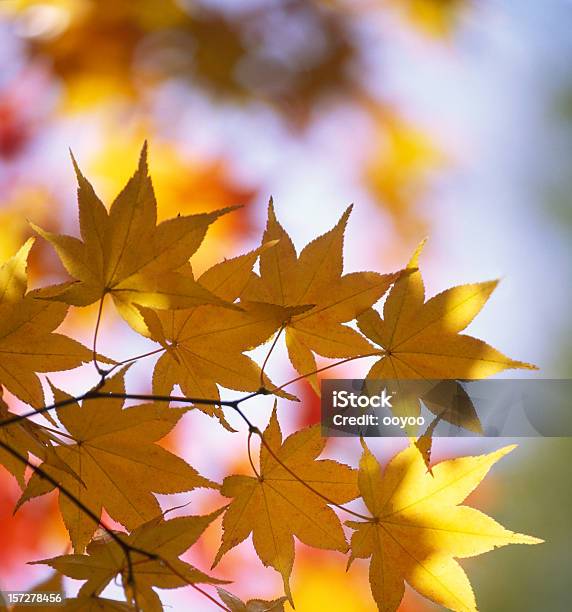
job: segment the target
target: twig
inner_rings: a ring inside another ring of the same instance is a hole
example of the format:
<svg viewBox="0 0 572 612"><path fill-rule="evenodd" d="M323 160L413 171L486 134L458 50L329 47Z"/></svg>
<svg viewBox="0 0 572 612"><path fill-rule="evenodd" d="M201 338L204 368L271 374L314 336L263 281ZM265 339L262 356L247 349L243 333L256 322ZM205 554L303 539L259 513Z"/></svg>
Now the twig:
<svg viewBox="0 0 572 612"><path fill-rule="evenodd" d="M39 466L35 465L17 451L0 440L0 448L7 452L27 466L31 468L42 478L48 481L72 502L79 509L95 523L104 530L107 535L119 546L125 556L127 565L127 583L133 586L135 610L140 610L136 598L136 584L134 578L132 553L137 553L147 557L147 560L157 561L163 564L171 571L214 603L225 611L230 612L227 608L223 606L210 595L186 579L182 574L175 569L169 561L154 553L149 552L124 541L119 534L106 525L96 514L64 486Z"/></svg>
<svg viewBox="0 0 572 612"><path fill-rule="evenodd" d="M336 362L301 375L288 381L280 386L271 390L272 393L279 391L292 384L313 375L355 360L370 357L380 357L386 354L384 350L380 350L374 352L362 355L350 357Z"/></svg>
<svg viewBox="0 0 572 612"><path fill-rule="evenodd" d="M132 362L138 361L139 360L165 351L166 350L162 347L139 355L125 359L114 364L110 369L105 372L106 377L113 373L117 368Z"/></svg>
<svg viewBox="0 0 572 612"><path fill-rule="evenodd" d="M94 334L92 351L93 353L93 361L95 368L99 375L103 378L107 375L108 372L100 367L97 362L97 342L98 334L102 316L104 300L105 300L105 292L100 299L99 304L97 317Z"/></svg>
<svg viewBox="0 0 572 612"><path fill-rule="evenodd" d="M243 420L248 427L248 455L251 467L258 478L261 478L253 462L251 451L251 439L253 434L257 435L263 445L278 464L297 481L327 503L356 517L369 522L372 518L349 509L333 501L302 479L281 460L267 442L259 428L254 425L239 406L244 402L259 395L266 395L273 393L262 386L256 391L234 400L226 400L145 394L116 393L101 391L106 378L112 370L126 363L161 351L161 349L115 364L111 370L106 371L100 368L97 362L96 342L103 304L103 297L100 302L93 347L94 364L101 378L98 384L91 390L81 395L56 402L51 405L23 414L13 416L0 422L0 428L14 424L30 417L73 404L86 399L128 399L159 402L178 402L188 404L225 406L233 409ZM127 543L115 532L104 524L101 519L70 491L42 468L33 464L16 450L0 440L0 448L7 452L33 470L56 488L87 516L105 531L108 535L120 548L125 556L127 568L127 583L133 587L133 599L135 610L139 609L137 600L133 567L132 553L138 553L150 560L158 560L213 603L223 610L230 611L209 594L185 579L168 561L153 553L146 551ZM382 350L372 353L348 358L329 365L286 382L275 390L279 390L314 373L320 372L357 359L382 355ZM264 368L282 330L283 326L275 339L265 360L261 372L262 381Z"/></svg>
<svg viewBox="0 0 572 612"><path fill-rule="evenodd" d="M72 493L41 467L32 463L24 456L7 444L0 440L0 447L27 466L31 468L42 478L46 480L67 497L72 503L106 532L110 538L116 542L120 548L124 551L128 549L133 552L137 552L152 559L156 559L157 555L143 550L126 543L122 539L115 531L105 525L97 515Z"/></svg>
<svg viewBox="0 0 572 612"><path fill-rule="evenodd" d="M251 441L253 433L253 431L249 429L247 444L248 458L253 471L259 480L260 480L260 475L257 470L255 466L252 458L251 449Z"/></svg>
<svg viewBox="0 0 572 612"><path fill-rule="evenodd" d="M264 388L264 374L266 366L280 336L285 328L286 324L283 323L277 333L263 362L260 373L260 386Z"/></svg>
<svg viewBox="0 0 572 612"><path fill-rule="evenodd" d="M163 560L162 558L161 562L172 572L180 578L190 586L196 590L220 608L227 612L231 612L230 610L219 602L213 597L195 584L190 582L175 568L172 565L168 560Z"/></svg>
<svg viewBox="0 0 572 612"><path fill-rule="evenodd" d="M234 407L236 401L229 401L199 398L190 398L175 396L162 396L135 394L107 393L99 391L105 383L102 379L95 388L85 393L78 396L67 398L36 410L31 411L10 417L0 422L0 428L8 426L29 418L30 417L41 414L76 403L85 399L133 399L147 401L178 402L205 405L221 405L229 407ZM257 392L243 398L247 399L255 395L262 394Z"/></svg>

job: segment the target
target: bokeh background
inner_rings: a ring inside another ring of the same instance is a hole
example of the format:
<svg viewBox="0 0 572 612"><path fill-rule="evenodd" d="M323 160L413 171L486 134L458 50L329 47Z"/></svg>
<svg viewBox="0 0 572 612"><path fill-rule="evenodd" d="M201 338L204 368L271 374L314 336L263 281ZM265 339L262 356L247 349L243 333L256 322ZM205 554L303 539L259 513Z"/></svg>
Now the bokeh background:
<svg viewBox="0 0 572 612"><path fill-rule="evenodd" d="M244 203L244 208L213 227L193 263L197 270L256 245L264 226L268 196L273 195L280 218L299 247L334 224L348 203L355 202L345 245L345 270L393 270L403 265L421 238L430 236L421 264L430 296L452 284L502 277L501 286L469 330L514 358L538 364L540 378L568 378L572 369L571 327L572 267L572 3L566 1L362 0L0 0L0 260L10 257L31 233L28 218L52 231L76 234L75 182L67 148L108 203L134 170L143 139L150 141L150 166L162 218ZM541 610L558 612L570 609L572 443L570 439L519 439L520 448L498 466L469 501L513 529L547 539L537 547L511 547L465 562L482 611ZM67 540L54 493L26 505L14 517L11 510L19 494L15 481L0 468L0 588L28 589L47 575L44 568L25 563L64 552ZM373 610L365 563L356 562L347 576L343 557L298 546L292 586L298 611L333 610L360 612ZM235 470L248 472L244 433L229 434L198 412L191 413L166 442L208 477L218 479ZM215 575L236 581L229 589L244 597L281 595L280 577L260 565L249 541L228 554ZM101 351L120 359L149 350L146 341L136 336L108 309L101 335ZM303 403L281 405L279 413L286 433L319 420L319 401L303 381L295 389ZM35 285L61 280L63 272L50 248L38 241L32 252L31 276ZM504 441L473 439L435 441L435 458L488 451ZM161 498L164 508L191 502L182 512L203 513L221 504L217 495L198 493ZM210 605L190 588L161 593L168 610L208 610ZM71 312L64 326L67 332L89 343L96 313L90 308ZM187 559L208 570L218 544L220 525L215 524ZM80 392L96 381L91 368L52 377L65 390ZM131 390L148 393L153 362L148 360L130 370ZM359 451L357 440L337 440L328 447L328 453L356 465ZM276 383L294 376L282 349L274 353L269 372ZM371 444L379 458L386 461L404 442L379 439ZM422 611L436 608L409 590L400 610ZM260 427L268 420L270 402L261 398L248 407ZM336 372L340 377L365 374L367 363L355 363ZM67 581L68 593L74 593L79 583ZM15 398L5 398L17 410Z"/></svg>

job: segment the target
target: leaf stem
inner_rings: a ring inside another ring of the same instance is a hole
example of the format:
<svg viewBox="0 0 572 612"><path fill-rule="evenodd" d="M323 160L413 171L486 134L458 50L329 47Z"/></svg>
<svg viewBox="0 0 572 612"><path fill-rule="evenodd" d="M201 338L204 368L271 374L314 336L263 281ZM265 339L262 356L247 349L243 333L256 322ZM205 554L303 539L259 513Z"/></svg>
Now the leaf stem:
<svg viewBox="0 0 572 612"><path fill-rule="evenodd" d="M48 426L43 425L39 425L41 428L54 434L59 435L74 441L77 442L77 439L69 433L52 428ZM0 421L0 428L3 424L2 421L1 423Z"/></svg>
<svg viewBox="0 0 572 612"><path fill-rule="evenodd" d="M275 336L267 354L266 355L261 368L260 373L260 386L264 388L264 374L266 366L273 351L277 344L278 340L282 333L285 328L286 324L284 322L278 331Z"/></svg>
<svg viewBox="0 0 572 612"><path fill-rule="evenodd" d="M166 350L162 347L151 351L125 359L114 364L110 369L106 371L106 376L108 376L116 370L117 368L127 364L159 353Z"/></svg>
<svg viewBox="0 0 572 612"><path fill-rule="evenodd" d="M253 461L251 451L251 441L253 433L253 431L249 429L247 444L248 458L253 471L257 478L260 479L260 475L257 470Z"/></svg>
<svg viewBox="0 0 572 612"><path fill-rule="evenodd" d="M105 292L100 299L99 304L97 318L94 332L92 352L93 354L93 361L95 368L97 372L101 377L105 377L107 374L107 372L101 368L97 362L97 340L102 317L103 307L104 302L105 298Z"/></svg>
<svg viewBox="0 0 572 612"><path fill-rule="evenodd" d="M271 390L272 392L279 391L292 384L315 374L325 371L343 364L349 362L359 359L378 356L379 357L385 355L385 351L379 350L374 352L347 358L309 372L298 376Z"/></svg>

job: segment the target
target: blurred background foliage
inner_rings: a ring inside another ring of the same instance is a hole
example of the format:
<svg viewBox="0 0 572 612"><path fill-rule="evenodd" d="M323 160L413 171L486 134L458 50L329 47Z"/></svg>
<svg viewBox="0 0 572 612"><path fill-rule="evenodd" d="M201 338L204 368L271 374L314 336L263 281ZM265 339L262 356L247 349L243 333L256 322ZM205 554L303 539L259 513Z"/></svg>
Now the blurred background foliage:
<svg viewBox="0 0 572 612"><path fill-rule="evenodd" d="M431 236L423 264L430 294L457 283L502 276L506 278L473 330L510 355L540 364L542 378L570 376L572 366L569 302L572 297L572 73L570 69L572 6L563 0L555 3L446 0L0 0L0 261L10 256L31 233L27 218L52 231L76 233L75 190L68 146L108 204L132 172L143 139L150 140L150 162L161 218L238 204L245 206L217 224L192 264L197 269L256 244L265 220L265 203L274 193L281 218L299 246L332 225L349 200L357 202L346 243L346 268L388 270L402 265L422 237ZM509 527L546 538L548 543L531 551L516 546L467 563L482 610L563 610L571 608L570 440L521 440L521 450L477 492L473 501ZM41 568L24 566L26 561L62 553L66 536L50 497L10 514L18 494L15 482L0 469L0 574L3 588L28 588L41 577ZM301 546L293 577L298 610L372 611L365 565L358 562L345 579L341 557ZM205 419L195 416L168 442L207 475L216 479L233 469L248 470L242 437L228 441ZM233 591L246 597L278 595L281 585L244 544L221 565L221 576L236 578ZM62 272L52 252L40 241L32 251L31 275L34 285L59 280ZM319 401L303 381L296 390L303 401L284 418L288 430L318 421ZM126 357L140 350L111 316L102 329L102 344ZM500 446L500 440L437 441L434 458ZM69 316L66 332L88 339L94 315L89 309ZM207 568L217 546L218 532L209 530L191 560ZM205 605L187 590L165 594L170 606ZM408 591L401 610L433 610L433 606ZM331 452L354 462L358 450L335 441ZM84 388L91 379L62 375L61 386ZM290 379L287 362L278 358L273 380ZM132 383L147 391L149 364L145 364ZM206 495L193 502L193 513L218 504ZM383 441L373 447L383 460L396 449ZM347 368L337 375L358 375L366 370Z"/></svg>

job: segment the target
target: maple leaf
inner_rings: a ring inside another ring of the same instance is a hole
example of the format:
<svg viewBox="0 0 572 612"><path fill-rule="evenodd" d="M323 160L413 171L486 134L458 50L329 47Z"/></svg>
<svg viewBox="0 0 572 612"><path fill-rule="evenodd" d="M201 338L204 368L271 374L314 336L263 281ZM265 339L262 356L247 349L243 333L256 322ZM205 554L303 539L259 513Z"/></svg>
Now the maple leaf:
<svg viewBox="0 0 572 612"><path fill-rule="evenodd" d="M169 395L175 385L179 385L183 393L189 397L219 399L218 385L235 390L250 392L257 391L262 385L269 390L275 386L251 358L243 354L267 341L292 315L304 309L299 307L289 308L271 304L255 302L239 302L240 311L223 311L220 307L212 305L199 306L193 309L172 311L156 311L140 308L149 331L149 336L165 348L165 353L158 359L153 376L153 390L155 394ZM230 303L238 298L249 280L252 269L260 251L264 251L270 245L264 245L259 249L232 259L226 260L210 268L199 278L199 282L215 295ZM220 409L212 406L198 406L204 413L220 415ZM277 391L278 395L292 399L296 399L288 393Z"/></svg>
<svg viewBox="0 0 572 612"><path fill-rule="evenodd" d="M342 252L345 227L351 210L350 206L333 229L308 244L298 256L289 236L277 220L271 199L268 210L268 219L262 242L279 240L277 246L260 254L260 276L253 273L243 298L286 306L312 305L307 311L291 318L286 328L286 342L290 359L295 369L301 374L309 374L308 381L319 394L314 353L328 358L339 358L357 356L373 352L373 347L357 331L343 324L354 319L382 297L390 286L399 276L400 272L382 275L375 272L360 272L343 275L343 263Z"/></svg>
<svg viewBox="0 0 572 612"><path fill-rule="evenodd" d="M224 554L244 540L252 533L255 550L264 565L274 567L282 576L286 595L292 601L289 581L294 559L294 535L305 544L320 548L346 552L347 544L338 516L315 491L337 504L345 503L357 497L356 471L345 465L332 460L316 460L327 442L320 434L320 425L309 427L291 435L283 442L275 406L269 424L264 433L264 440L284 465L315 490L308 489L275 459L263 444L260 449L260 476L231 475L225 478L221 490L222 495L233 498L224 515L222 543L217 553L213 567L218 563Z"/></svg>
<svg viewBox="0 0 572 612"><path fill-rule="evenodd" d="M259 599L252 599L245 603L236 596L222 588L218 587L217 590L219 596L225 605L229 608L230 612L284 612L284 604L287 599L285 596L271 601Z"/></svg>
<svg viewBox="0 0 572 612"><path fill-rule="evenodd" d="M208 515L179 517L166 520L160 515L140 526L129 534L119 534L125 544L157 556L154 560L138 552L131 552L132 585L128 582L129 567L124 550L113 539L93 540L87 548L87 554L71 554L34 562L34 564L47 564L63 574L74 579L86 581L78 593L78 601L91 605L93 610L118 609L96 607L96 598L117 575L121 575L128 603L136 602L142 612L162 612L163 607L158 596L152 587L171 589L197 583L224 584L224 581L211 577L178 558L195 543L203 532L221 513L220 509ZM78 610L84 610L78 605Z"/></svg>
<svg viewBox="0 0 572 612"><path fill-rule="evenodd" d="M534 365L510 359L483 341L460 333L477 316L499 281L492 281L458 286L446 290L425 302L424 285L418 266L418 259L425 242L421 242L408 265L411 273L395 283L384 304L383 318L372 308L357 316L358 326L362 333L385 351L385 355L374 364L367 375L368 379L480 379L509 368L518 369L537 369Z"/></svg>
<svg viewBox="0 0 572 612"><path fill-rule="evenodd" d="M349 521L345 523L355 530L351 539L351 554L349 565L356 558L371 558L369 574L372 593L380 611L391 612L397 610L404 593L404 580L418 592L439 604L460 612L476 611L475 598L466 574L455 559L475 556L496 548L513 543L536 544L543 540L507 530L488 516L473 508L459 504L478 486L493 465L516 446L508 446L486 455L464 457L440 462L432 467L432 475L427 472L425 463L417 448L413 444L394 457L383 472L378 462L362 440L363 452L359 468L358 485L364 501L373 518L371 522Z"/></svg>
<svg viewBox="0 0 572 612"><path fill-rule="evenodd" d="M200 245L210 224L233 208L227 208L209 213L176 217L157 224L157 206L147 166L147 144L141 153L138 169L112 204L109 213L73 160L79 184L78 194L80 231L83 241L71 236L53 234L35 226L35 230L53 245L67 271L76 280L36 291L37 297L58 300L76 306L87 306L110 294L120 314L137 331L146 330L135 304L156 308L186 308L205 303L225 304L195 281L192 276L179 274L177 270L186 263Z"/></svg>
<svg viewBox="0 0 572 612"><path fill-rule="evenodd" d="M168 494L192 490L197 487L214 487L218 486L202 477L186 462L155 443L169 433L189 408L169 408L162 404L150 403L122 409L123 399L94 399L83 400L82 405L74 404L56 410L59 420L74 439L74 443L58 446L55 450L58 457L76 473L81 481L52 466L41 464L43 469L65 487L98 517L104 507L111 517L129 529L137 527L158 514L161 508L152 493ZM66 496L60 493L59 500L60 510L75 551L83 551L96 530L97 525ZM33 498L51 491L54 486L34 473L16 507ZM107 380L102 392L124 393L123 372ZM72 397L53 387L55 401L67 400Z"/></svg>
<svg viewBox="0 0 572 612"><path fill-rule="evenodd" d="M92 352L73 339L53 332L63 321L69 308L64 304L52 303L34 299L33 292L27 293L27 277L26 268L28 255L33 243L33 239L29 239L14 256L0 267L0 384L21 400L36 408L44 406L44 395L41 383L36 373L41 372L51 372L72 369L92 359Z"/></svg>

